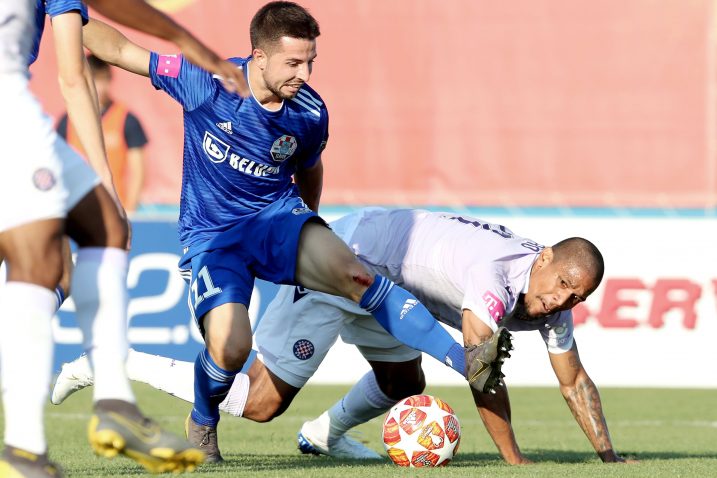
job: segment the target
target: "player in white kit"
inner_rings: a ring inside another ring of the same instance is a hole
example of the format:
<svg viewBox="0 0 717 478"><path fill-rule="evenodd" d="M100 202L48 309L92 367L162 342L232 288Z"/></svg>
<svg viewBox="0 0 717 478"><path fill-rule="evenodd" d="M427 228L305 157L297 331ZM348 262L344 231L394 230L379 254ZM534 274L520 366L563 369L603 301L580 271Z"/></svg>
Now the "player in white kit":
<svg viewBox="0 0 717 478"><path fill-rule="evenodd" d="M585 239L572 238L549 248L516 235L503 226L460 215L412 210L366 209L333 222L331 226L370 270L384 274L416 295L441 322L463 331L465 343L482 342L500 325L512 331L540 331L568 405L603 461L622 461L613 450L597 389L582 367L574 340L571 308L595 291L603 275L603 260L598 250ZM292 286L282 286L259 322L255 335L259 355L246 374L238 375L221 409L231 414L264 423L281 414L318 367L339 335L345 343L355 344L372 368L345 397L316 419L305 423L299 434L299 447L305 453L320 453L343 458L380 458L376 453L345 435L347 430L384 413L401 398L422 392L424 385L420 353L398 342L364 311L348 300ZM141 381L185 400L193 401L192 363L130 351L127 370L131 379ZM496 395L473 393L479 412L504 459L511 464L527 463L517 444L511 425L507 390L499 387ZM92 384L92 377L84 357L64 366L53 391L52 402L57 404L78 389Z"/></svg>
<svg viewBox="0 0 717 478"><path fill-rule="evenodd" d="M110 457L123 452L154 472L192 470L203 458L203 453L179 438L165 432L138 411L123 367L126 356L126 312L127 226L114 201L91 168L58 137L51 122L28 89L28 66L36 30L35 20L45 21L38 7L64 3L34 0L0 0L0 159L3 171L0 177L0 255L7 264L7 282L0 290L0 358L5 426L5 446L0 463L0 477L61 476L59 469L48 459L43 424L43 408L50 379L53 347L50 321L58 305L54 291L62 271L61 239L65 233L78 243L78 259L73 280L79 323L98 378L93 416L88 431L91 444L98 454ZM177 42L191 56L226 77L229 86L246 94L246 83L233 65L225 63L169 18L140 0L126 1L121 5L103 0L90 1L112 18ZM83 58L81 24L74 6L62 20L76 21L77 29L63 28L62 51ZM73 64L61 57L60 67ZM62 83L63 88L78 87Z"/></svg>

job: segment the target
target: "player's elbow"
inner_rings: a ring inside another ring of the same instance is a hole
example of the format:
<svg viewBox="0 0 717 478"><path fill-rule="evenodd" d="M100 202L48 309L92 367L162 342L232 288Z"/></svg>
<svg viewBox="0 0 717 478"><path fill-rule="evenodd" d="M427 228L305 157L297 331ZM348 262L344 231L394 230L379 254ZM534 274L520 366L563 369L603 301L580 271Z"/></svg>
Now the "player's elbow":
<svg viewBox="0 0 717 478"><path fill-rule="evenodd" d="M63 95L75 90L87 88L87 81L82 70L80 69L62 70L58 76L58 82Z"/></svg>

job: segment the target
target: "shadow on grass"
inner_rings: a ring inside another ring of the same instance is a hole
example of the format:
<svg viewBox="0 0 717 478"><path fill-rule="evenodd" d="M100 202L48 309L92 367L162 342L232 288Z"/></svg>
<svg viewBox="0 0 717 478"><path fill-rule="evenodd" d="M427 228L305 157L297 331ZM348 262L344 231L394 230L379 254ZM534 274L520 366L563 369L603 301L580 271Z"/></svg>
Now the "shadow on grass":
<svg viewBox="0 0 717 478"><path fill-rule="evenodd" d="M599 463L599 458L595 453L589 452L543 449L525 449L524 453L529 459L537 463ZM625 451L620 453L620 456L626 459L635 459L641 461L687 459L717 459L717 453L695 453L640 451ZM478 466L495 465L503 462L494 453L459 453L452 463L452 466Z"/></svg>
<svg viewBox="0 0 717 478"><path fill-rule="evenodd" d="M229 476L240 475L253 472L305 469L335 470L337 476L357 467L376 470L379 474L395 467L387 458L380 460L353 460L337 459L321 456L263 454L225 454L226 462L216 465L203 465L196 472ZM596 464L600 461L594 453L577 451L563 451L540 449L530 449L525 452L526 456L538 464ZM476 468L500 466L508 466L494 453L460 453L451 463L451 468ZM717 459L717 453L699 453L693 454L674 452L628 452L621 455L626 458L636 459L644 462L655 460L698 459ZM108 476L119 474L123 476L147 476L143 469L128 461L119 470L115 468ZM101 469L95 471L103 474Z"/></svg>

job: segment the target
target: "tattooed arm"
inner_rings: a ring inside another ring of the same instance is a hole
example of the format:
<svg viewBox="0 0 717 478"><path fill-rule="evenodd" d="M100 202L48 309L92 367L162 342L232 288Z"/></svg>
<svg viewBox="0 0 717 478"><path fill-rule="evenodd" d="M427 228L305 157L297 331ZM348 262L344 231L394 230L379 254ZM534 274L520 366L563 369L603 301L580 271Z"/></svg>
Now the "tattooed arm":
<svg viewBox="0 0 717 478"><path fill-rule="evenodd" d="M598 390L581 364L576 344L574 344L570 351L560 354L549 354L552 366L560 383L560 389L565 400L576 420L603 462L624 462L625 460L617 455L613 447L604 415Z"/></svg>
<svg viewBox="0 0 717 478"><path fill-rule="evenodd" d="M511 411L507 387L497 387L495 394L480 393L471 388L477 409L486 428L504 460L510 464L527 464L532 462L521 453L511 425ZM462 316L462 329L465 345L479 344L491 338L493 332L489 326L479 319L477 315L468 309L464 309Z"/></svg>

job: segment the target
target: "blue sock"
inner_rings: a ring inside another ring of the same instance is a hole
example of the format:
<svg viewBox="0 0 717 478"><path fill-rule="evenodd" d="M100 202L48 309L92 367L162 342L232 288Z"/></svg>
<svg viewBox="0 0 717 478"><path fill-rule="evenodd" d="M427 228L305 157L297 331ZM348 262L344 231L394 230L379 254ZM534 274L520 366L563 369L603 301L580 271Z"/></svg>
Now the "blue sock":
<svg viewBox="0 0 717 478"><path fill-rule="evenodd" d="M55 290L55 296L57 303L57 311L61 307L65 300L66 299L64 290L59 286L57 286Z"/></svg>
<svg viewBox="0 0 717 478"><path fill-rule="evenodd" d="M213 427L217 426L219 419L219 404L223 401L230 389L235 376L239 371L228 371L220 368L214 361L205 347L199 354L195 362L195 371L194 390L195 398L191 416L193 421L198 424Z"/></svg>
<svg viewBox="0 0 717 478"><path fill-rule="evenodd" d="M428 354L465 376L465 364L463 349L435 319L425 307L408 291L396 285L386 278L376 274L373 284L366 290L359 304L364 309L371 313L384 328L393 336L404 344Z"/></svg>

